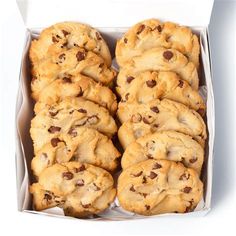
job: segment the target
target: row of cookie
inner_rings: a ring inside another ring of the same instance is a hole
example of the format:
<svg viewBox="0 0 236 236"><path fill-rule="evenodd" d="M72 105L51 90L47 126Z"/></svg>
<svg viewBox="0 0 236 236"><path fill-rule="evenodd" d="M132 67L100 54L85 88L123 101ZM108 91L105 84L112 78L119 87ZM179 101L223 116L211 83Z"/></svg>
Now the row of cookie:
<svg viewBox="0 0 236 236"><path fill-rule="evenodd" d="M116 113L117 105L116 96L109 87L117 73L111 68L111 57L108 47L99 32L89 26L77 23L67 22L54 25L42 31L38 39L33 41L30 50L30 57L32 64L32 74L33 78L31 84L32 96L36 101L34 109L36 116L32 119L30 133L33 141L35 157L31 160L31 168L38 181L30 187L33 198L34 206L37 211L57 206L62 207L66 215L81 217L100 212L109 206L115 196L116 191L113 187L113 177L106 171L113 171L118 167L120 154L113 144L110 138L117 132L117 127L112 115Z"/></svg>
<svg viewBox="0 0 236 236"><path fill-rule="evenodd" d="M206 126L201 116L205 113L205 104L198 92L199 81L197 71L199 64L199 46L197 37L188 29L172 23L163 23L153 19L139 23L133 27L118 41L116 49L116 59L121 68L117 80L117 91L121 98L118 108L117 115L122 125L118 131L118 137L125 151L122 158L122 172L118 182L118 198L121 205L126 210L145 215L173 212L185 212L192 211L201 199L203 190L202 184L199 178L204 158L204 146L206 138ZM163 178L163 174L170 171L176 174L167 174L168 178ZM180 175L182 167L186 170Z"/></svg>
<svg viewBox="0 0 236 236"><path fill-rule="evenodd" d="M111 85L117 72L111 68L111 56L108 47L106 43L98 31L91 27L83 24L71 22L65 22L56 24L42 31L37 40L33 40L30 48L29 55L32 66L32 79L31 84L32 96L34 100L44 104L50 105L59 101L67 97L77 97L81 96L106 108L114 115L117 107L116 97L109 88L104 86ZM41 106L35 109L36 114L40 110Z"/></svg>

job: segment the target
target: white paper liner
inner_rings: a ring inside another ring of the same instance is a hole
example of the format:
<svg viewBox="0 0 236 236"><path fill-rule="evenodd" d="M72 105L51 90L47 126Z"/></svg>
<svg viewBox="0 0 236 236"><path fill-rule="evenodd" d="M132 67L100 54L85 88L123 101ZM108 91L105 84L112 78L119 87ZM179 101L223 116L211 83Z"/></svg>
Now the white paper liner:
<svg viewBox="0 0 236 236"><path fill-rule="evenodd" d="M202 73L199 77L201 78L200 94L206 102L207 108L206 120L208 131L208 145L206 145L205 166L203 169L202 179L204 183L204 196L193 212L182 214L177 213L164 214L153 216L143 216L126 211L121 208L117 199L103 212L91 218L91 220L122 220L146 218L150 217L153 218L169 215L181 216L192 215L205 215L210 209L211 196L212 174L213 143L214 141L214 100L211 77L210 62L208 47L207 28L193 28L195 33L199 35L201 47ZM29 186L31 173L27 173L30 168L29 163L33 157L33 153L29 151L29 146L32 145L32 141L24 137L25 133L22 130L22 126L32 118L33 107L33 103L30 97L30 91L29 87L30 81L30 75L27 71L29 64L27 57L29 46L31 39L37 37L41 29L35 29L26 33L26 43L22 59L22 65L21 69L19 90L16 108L17 138L16 162L17 168L17 176L18 180L17 184L18 190L18 206L19 210L39 214L54 216L60 216L64 217L63 209L56 207L39 212L37 212L32 209L31 196L29 192ZM116 39L121 37L121 35L128 29L124 28L108 28L104 29L100 29L109 45L110 49L114 50ZM113 66L117 67L114 59ZM32 112L27 112L30 108Z"/></svg>

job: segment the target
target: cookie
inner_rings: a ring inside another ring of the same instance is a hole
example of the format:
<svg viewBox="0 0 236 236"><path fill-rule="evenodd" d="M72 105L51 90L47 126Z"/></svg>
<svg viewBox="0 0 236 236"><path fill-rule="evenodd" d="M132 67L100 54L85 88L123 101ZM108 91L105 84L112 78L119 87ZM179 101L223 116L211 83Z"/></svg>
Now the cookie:
<svg viewBox="0 0 236 236"><path fill-rule="evenodd" d="M92 51L102 57L108 66L111 66L111 57L109 49L106 43L100 33L95 29L87 25L75 22L62 22L53 25L45 29L40 33L39 38L32 41L29 53L30 59L33 64L38 62L43 59L47 58L56 53L60 53L64 52L69 49L75 47L83 47L88 51Z"/></svg>
<svg viewBox="0 0 236 236"><path fill-rule="evenodd" d="M84 48L72 48L62 53L53 54L51 57L42 60L34 64L31 71L32 75L31 87L32 93L32 97L36 100L38 100L39 93L48 85L52 82L58 78L64 78L65 74L69 74L73 76L79 73L86 76L91 77L92 79L105 85L111 84L116 74L115 70L108 68L102 57L90 51L86 51Z"/></svg>
<svg viewBox="0 0 236 236"><path fill-rule="evenodd" d="M146 160L148 161L141 162L126 169L122 172L118 179L117 195L120 204L125 210L137 213L143 215L153 215L165 213L183 213L193 211L203 196L203 185L198 176L197 172L190 168L186 168L183 164L172 161L164 160Z"/></svg>
<svg viewBox="0 0 236 236"><path fill-rule="evenodd" d="M59 103L48 107L41 111L32 119L31 124L30 133L33 141L35 154L47 143L51 142L56 138L62 133L68 133L73 128L82 126L95 129L111 138L116 133L117 129L116 123L112 117L109 113L108 110L90 101L85 100L82 98L71 98L73 97L65 99Z"/></svg>
<svg viewBox="0 0 236 236"><path fill-rule="evenodd" d="M126 63L126 69L135 73L148 70L155 71L171 71L177 73L180 77L182 79L188 82L191 87L195 90L197 90L199 85L199 80L197 70L194 64L188 60L188 58L178 51L174 49L166 49L163 47L157 47L159 48L154 48L144 52L141 56L136 57L132 58L129 62Z"/></svg>
<svg viewBox="0 0 236 236"><path fill-rule="evenodd" d="M118 77L117 82L117 86L116 90L120 95L123 101L143 103L146 103L154 99L161 99L165 98L182 103L204 115L206 107L202 98L197 91L193 90L189 84L180 78L176 73L172 72L164 72L150 71L142 72L138 74L134 74L127 72L126 73L124 69Z"/></svg>
<svg viewBox="0 0 236 236"><path fill-rule="evenodd" d="M42 171L46 168L56 163L62 163L70 161L77 161L81 163L88 163L105 169L109 171L113 171L117 168L118 164L118 159L120 156L120 154L113 144L111 140L106 136L93 129L91 129L84 127L77 127L70 130L69 134L62 134L57 137L55 141L47 143L37 152L31 163L31 168L35 176L39 176Z"/></svg>
<svg viewBox="0 0 236 236"><path fill-rule="evenodd" d="M198 39L196 35L187 27L182 26L169 22L162 23L158 20L154 19L151 19L140 22L129 29L117 43L116 48L116 58L118 63L121 67L126 66L126 63L130 61L133 57L140 56L147 50L158 47L163 47L167 49L175 49L179 51L183 54L198 68L199 64L199 60L200 48Z"/></svg>
<svg viewBox="0 0 236 236"><path fill-rule="evenodd" d="M103 86L99 83L97 83L89 77L78 74L75 77L68 74L63 77L57 79L43 89L40 93L38 98L38 102L34 109L35 113L37 113L41 110L44 109L46 105L51 105L60 101L67 97L77 97L81 96L86 99L98 104L108 109L112 115L116 112L117 108L117 103L115 94L107 87Z"/></svg>
<svg viewBox="0 0 236 236"><path fill-rule="evenodd" d="M121 160L122 168L125 169L140 162L150 159L160 160L161 159L181 162L187 167L193 169L200 175L203 162L204 158L204 150L201 145L191 138L193 137L178 132L172 131L164 131L160 132L156 132L152 134L149 134L139 138L134 142L129 145L126 149L123 155Z"/></svg>
<svg viewBox="0 0 236 236"><path fill-rule="evenodd" d="M121 143L125 149L130 143L134 141L138 138L147 134L153 133L157 131L173 130L179 132L192 136L196 140L202 145L204 145L207 136L206 133L206 127L204 122L200 114L195 111L190 109L184 105L167 99L160 100L156 99L150 102L145 104L129 103L120 103L119 108L117 114L120 120L123 124L118 131L118 136Z"/></svg>
<svg viewBox="0 0 236 236"><path fill-rule="evenodd" d="M34 208L38 211L50 208L57 206L63 208L65 215L77 217L85 217L92 214L96 214L106 209L114 199L116 194L115 188L113 187L114 183L112 176L106 171L101 168L88 164L82 164L78 162L68 162L61 164L55 164L52 166L45 169L40 175L37 183L35 183L30 187L30 191L33 196L33 202Z"/></svg>

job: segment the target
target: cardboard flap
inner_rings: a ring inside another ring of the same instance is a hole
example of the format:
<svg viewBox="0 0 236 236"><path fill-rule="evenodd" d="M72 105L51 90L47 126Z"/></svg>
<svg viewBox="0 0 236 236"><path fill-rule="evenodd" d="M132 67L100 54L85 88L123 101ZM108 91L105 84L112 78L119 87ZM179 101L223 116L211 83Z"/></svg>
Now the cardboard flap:
<svg viewBox="0 0 236 236"><path fill-rule="evenodd" d="M77 21L86 23L98 28L115 27L129 27L143 19L156 18L166 21L172 21L181 24L191 26L207 26L209 23L214 0L135 0L87 0L83 1L69 0L40 0L17 0L17 3L26 27L30 29L46 27L57 22L66 21Z"/></svg>

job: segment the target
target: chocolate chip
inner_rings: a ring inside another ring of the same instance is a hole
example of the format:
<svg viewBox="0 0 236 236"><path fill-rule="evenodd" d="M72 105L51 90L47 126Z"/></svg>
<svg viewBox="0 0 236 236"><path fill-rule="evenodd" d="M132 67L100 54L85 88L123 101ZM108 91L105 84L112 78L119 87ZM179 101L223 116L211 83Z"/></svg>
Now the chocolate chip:
<svg viewBox="0 0 236 236"><path fill-rule="evenodd" d="M124 38L124 42L125 44L129 41L128 40L127 38Z"/></svg>
<svg viewBox="0 0 236 236"><path fill-rule="evenodd" d="M78 179L75 185L76 186L80 186L78 187L84 186L84 180L82 179Z"/></svg>
<svg viewBox="0 0 236 236"><path fill-rule="evenodd" d="M163 57L168 60L169 60L173 57L173 53L172 52L167 50L167 52L166 50L163 54Z"/></svg>
<svg viewBox="0 0 236 236"><path fill-rule="evenodd" d="M149 120L145 117L143 117L143 122L146 124L150 124Z"/></svg>
<svg viewBox="0 0 236 236"><path fill-rule="evenodd" d="M162 30L162 29L161 25L159 25L154 28L154 29L158 30L160 33Z"/></svg>
<svg viewBox="0 0 236 236"><path fill-rule="evenodd" d="M149 159L154 159L154 158L151 154L147 154L146 157Z"/></svg>
<svg viewBox="0 0 236 236"><path fill-rule="evenodd" d="M143 171L138 172L137 174L133 174L134 177L138 177L142 175Z"/></svg>
<svg viewBox="0 0 236 236"><path fill-rule="evenodd" d="M159 126L159 124L154 124L153 126L154 128L158 128Z"/></svg>
<svg viewBox="0 0 236 236"><path fill-rule="evenodd" d="M54 147L56 147L59 142L60 142L62 141L58 138L54 138L52 139L51 140L51 145Z"/></svg>
<svg viewBox="0 0 236 236"><path fill-rule="evenodd" d="M61 47L62 48L67 47L67 42L66 42L62 44Z"/></svg>
<svg viewBox="0 0 236 236"><path fill-rule="evenodd" d="M192 189L192 188L187 186L183 189L181 190L185 193L190 193Z"/></svg>
<svg viewBox="0 0 236 236"><path fill-rule="evenodd" d="M143 176L142 184L143 183L147 183L147 180L145 176Z"/></svg>
<svg viewBox="0 0 236 236"><path fill-rule="evenodd" d="M74 109L70 111L69 114L73 114L75 110Z"/></svg>
<svg viewBox="0 0 236 236"><path fill-rule="evenodd" d="M54 36L52 36L52 42L55 43L59 42L59 40Z"/></svg>
<svg viewBox="0 0 236 236"><path fill-rule="evenodd" d="M92 205L90 204L82 204L81 202L82 207L84 208L88 208Z"/></svg>
<svg viewBox="0 0 236 236"><path fill-rule="evenodd" d="M183 88L184 82L181 80L179 80L179 82L178 87Z"/></svg>
<svg viewBox="0 0 236 236"><path fill-rule="evenodd" d="M187 174L186 173L182 174L179 178L179 180L188 180L190 176L190 174L188 172Z"/></svg>
<svg viewBox="0 0 236 236"><path fill-rule="evenodd" d="M81 87L79 87L79 91L77 95L75 96L78 97L79 97L83 95L83 92Z"/></svg>
<svg viewBox="0 0 236 236"><path fill-rule="evenodd" d="M85 53L78 51L76 55L77 61L81 61L85 59Z"/></svg>
<svg viewBox="0 0 236 236"><path fill-rule="evenodd" d="M142 116L138 113L133 115L132 114L131 120L133 123L137 123L141 121L142 120Z"/></svg>
<svg viewBox="0 0 236 236"><path fill-rule="evenodd" d="M155 172L151 171L149 177L151 179L153 179L157 177L157 174Z"/></svg>
<svg viewBox="0 0 236 236"><path fill-rule="evenodd" d="M145 205L146 210L150 210L150 206L149 205Z"/></svg>
<svg viewBox="0 0 236 236"><path fill-rule="evenodd" d="M149 124L153 123L154 119L154 117L149 115L150 116L147 116L143 117L143 121L145 124Z"/></svg>
<svg viewBox="0 0 236 236"><path fill-rule="evenodd" d="M94 183L93 182L94 190L97 191L98 191L102 189L99 187Z"/></svg>
<svg viewBox="0 0 236 236"><path fill-rule="evenodd" d="M99 63L99 68L104 68L102 67L106 64L102 63L100 65Z"/></svg>
<svg viewBox="0 0 236 236"><path fill-rule="evenodd" d="M82 164L79 168L75 168L75 173L77 173L85 170L86 169L84 164Z"/></svg>
<svg viewBox="0 0 236 236"><path fill-rule="evenodd" d="M146 81L147 86L151 88L155 87L156 85L156 81L154 80L150 80Z"/></svg>
<svg viewBox="0 0 236 236"><path fill-rule="evenodd" d="M56 126L51 126L48 130L48 132L53 134L57 132L60 132L61 128Z"/></svg>
<svg viewBox="0 0 236 236"><path fill-rule="evenodd" d="M52 200L52 196L50 194L46 193L44 194L44 198L47 202L48 201Z"/></svg>
<svg viewBox="0 0 236 236"><path fill-rule="evenodd" d="M198 159L199 158L193 157L188 161L192 164L195 163Z"/></svg>
<svg viewBox="0 0 236 236"><path fill-rule="evenodd" d="M159 113L159 110L157 106L152 106L154 107L150 107L151 110L156 113Z"/></svg>
<svg viewBox="0 0 236 236"><path fill-rule="evenodd" d="M76 137L77 135L77 131L73 128L71 128L68 132L68 134L72 136L72 137Z"/></svg>
<svg viewBox="0 0 236 236"><path fill-rule="evenodd" d="M63 54L60 54L58 58L62 60L65 60L65 53L61 53Z"/></svg>
<svg viewBox="0 0 236 236"><path fill-rule="evenodd" d="M49 114L53 117L57 115L59 111L50 111L49 109Z"/></svg>
<svg viewBox="0 0 236 236"><path fill-rule="evenodd" d="M93 115L89 117L88 116L87 122L88 120L88 123L92 125L92 124L96 124L99 120L98 116L97 115Z"/></svg>
<svg viewBox="0 0 236 236"><path fill-rule="evenodd" d="M102 39L101 35L97 32L96 33L96 37L99 41L100 40Z"/></svg>
<svg viewBox="0 0 236 236"><path fill-rule="evenodd" d="M65 30L62 30L62 32L65 38L68 34L70 33Z"/></svg>
<svg viewBox="0 0 236 236"><path fill-rule="evenodd" d="M145 199L148 194L146 193L140 193Z"/></svg>
<svg viewBox="0 0 236 236"><path fill-rule="evenodd" d="M72 81L70 77L63 77L62 79L64 83L72 83Z"/></svg>
<svg viewBox="0 0 236 236"><path fill-rule="evenodd" d="M87 110L81 108L77 110L79 111L77 112L83 113L87 113Z"/></svg>
<svg viewBox="0 0 236 236"><path fill-rule="evenodd" d="M139 34L145 29L145 25L143 24L141 25L140 25L138 29L137 34Z"/></svg>
<svg viewBox="0 0 236 236"><path fill-rule="evenodd" d="M135 192L134 186L132 185L129 190L133 192Z"/></svg>
<svg viewBox="0 0 236 236"><path fill-rule="evenodd" d="M155 163L152 169L153 169L153 170L162 168L162 165L158 164L160 163Z"/></svg>
<svg viewBox="0 0 236 236"><path fill-rule="evenodd" d="M128 76L126 80L127 80L127 83L131 83L131 81L135 79L133 76Z"/></svg>
<svg viewBox="0 0 236 236"><path fill-rule="evenodd" d="M74 176L72 172L69 171L67 172L62 173L62 177L67 180L71 180Z"/></svg>
<svg viewBox="0 0 236 236"><path fill-rule="evenodd" d="M127 93L125 96L126 101L127 101L130 94L131 93Z"/></svg>

